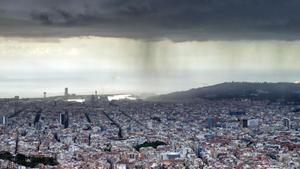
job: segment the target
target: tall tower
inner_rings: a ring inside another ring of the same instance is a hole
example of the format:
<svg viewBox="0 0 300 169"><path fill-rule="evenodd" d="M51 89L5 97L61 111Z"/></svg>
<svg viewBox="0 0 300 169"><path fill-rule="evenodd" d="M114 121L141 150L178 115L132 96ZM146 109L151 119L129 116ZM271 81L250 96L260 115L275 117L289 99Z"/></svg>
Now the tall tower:
<svg viewBox="0 0 300 169"><path fill-rule="evenodd" d="M4 125L6 125L6 116L2 116L1 120L1 124Z"/></svg>
<svg viewBox="0 0 300 169"><path fill-rule="evenodd" d="M44 100L46 97L47 93L45 91L43 94Z"/></svg>
<svg viewBox="0 0 300 169"><path fill-rule="evenodd" d="M65 121L65 114L64 113L60 113L60 124L63 125L64 125Z"/></svg>
<svg viewBox="0 0 300 169"><path fill-rule="evenodd" d="M69 115L68 111L63 112L65 113L60 113L60 125L63 125L65 127L63 128L68 128L69 124Z"/></svg>
<svg viewBox="0 0 300 169"><path fill-rule="evenodd" d="M207 120L208 124L208 128L214 128L216 126L216 122L214 118L212 117L208 117Z"/></svg>
<svg viewBox="0 0 300 169"><path fill-rule="evenodd" d="M65 94L64 92L65 99L67 99L69 95L68 90L68 88L65 88Z"/></svg>
<svg viewBox="0 0 300 169"><path fill-rule="evenodd" d="M288 118L283 118L283 124L286 128L290 129L290 119Z"/></svg>

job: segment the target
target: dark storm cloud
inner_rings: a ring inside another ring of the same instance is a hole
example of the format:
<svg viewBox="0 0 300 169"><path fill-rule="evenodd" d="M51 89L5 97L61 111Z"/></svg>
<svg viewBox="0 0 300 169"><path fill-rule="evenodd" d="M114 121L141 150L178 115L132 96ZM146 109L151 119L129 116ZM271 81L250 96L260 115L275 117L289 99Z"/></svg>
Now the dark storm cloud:
<svg viewBox="0 0 300 169"><path fill-rule="evenodd" d="M90 35L141 38L159 38L163 37L170 38L174 40L208 40L271 39L298 40L300 37L300 0L0 0L0 34L3 36L52 36L56 37L69 36L83 36Z"/></svg>

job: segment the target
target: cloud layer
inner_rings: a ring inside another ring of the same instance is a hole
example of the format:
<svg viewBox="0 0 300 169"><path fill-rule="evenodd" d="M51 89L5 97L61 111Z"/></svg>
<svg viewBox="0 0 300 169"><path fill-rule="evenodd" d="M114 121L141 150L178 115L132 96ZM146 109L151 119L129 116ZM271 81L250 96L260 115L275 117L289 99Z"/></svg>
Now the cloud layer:
<svg viewBox="0 0 300 169"><path fill-rule="evenodd" d="M300 39L300 0L187 0L62 0L0 0L0 35L5 36L44 36L57 37L86 36L90 35L97 36L108 36L154 39L165 37L175 40L247 40L251 39L294 40Z"/></svg>

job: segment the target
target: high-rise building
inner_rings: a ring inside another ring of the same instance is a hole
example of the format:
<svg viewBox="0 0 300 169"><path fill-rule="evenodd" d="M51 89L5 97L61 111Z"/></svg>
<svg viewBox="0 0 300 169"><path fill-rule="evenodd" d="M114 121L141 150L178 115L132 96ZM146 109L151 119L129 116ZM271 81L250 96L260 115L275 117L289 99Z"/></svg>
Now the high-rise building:
<svg viewBox="0 0 300 169"><path fill-rule="evenodd" d="M43 94L44 100L46 98L46 94L48 93L44 92Z"/></svg>
<svg viewBox="0 0 300 169"><path fill-rule="evenodd" d="M91 134L89 134L88 137L88 145L91 146Z"/></svg>
<svg viewBox="0 0 300 169"><path fill-rule="evenodd" d="M208 119L207 117L208 127L209 128L214 128L216 125L216 120L214 118L210 117Z"/></svg>
<svg viewBox="0 0 300 169"><path fill-rule="evenodd" d="M65 114L64 113L60 113L60 124L63 125L64 125L65 121Z"/></svg>
<svg viewBox="0 0 300 169"><path fill-rule="evenodd" d="M288 118L283 118L283 125L289 129L290 129L290 119Z"/></svg>
<svg viewBox="0 0 300 169"><path fill-rule="evenodd" d="M242 126L243 128L247 128L248 126L248 120L247 119L243 119L242 122Z"/></svg>
<svg viewBox="0 0 300 169"><path fill-rule="evenodd" d="M1 121L0 121L2 125L6 125L7 120L6 117L7 116L2 116L1 119Z"/></svg>
<svg viewBox="0 0 300 169"><path fill-rule="evenodd" d="M66 116L65 126L63 127L68 128L69 126L69 112L67 111L65 112Z"/></svg>
<svg viewBox="0 0 300 169"><path fill-rule="evenodd" d="M68 89L69 88L65 88L65 91L64 96L67 98L69 96Z"/></svg>
<svg viewBox="0 0 300 169"><path fill-rule="evenodd" d="M65 113L60 113L60 124L64 126L64 128L68 128L69 124L69 115L68 111L65 111Z"/></svg>

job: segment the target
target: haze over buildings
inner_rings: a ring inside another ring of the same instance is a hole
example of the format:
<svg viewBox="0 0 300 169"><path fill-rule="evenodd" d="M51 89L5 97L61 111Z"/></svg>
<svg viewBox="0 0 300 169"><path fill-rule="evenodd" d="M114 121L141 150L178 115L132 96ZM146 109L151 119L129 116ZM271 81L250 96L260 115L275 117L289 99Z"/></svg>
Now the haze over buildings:
<svg viewBox="0 0 300 169"><path fill-rule="evenodd" d="M300 26L300 0L101 0L0 0L0 168L7 168L74 169L72 168L95 169L198 169L231 168L240 169L269 168L296 169L300 168Z"/></svg>

